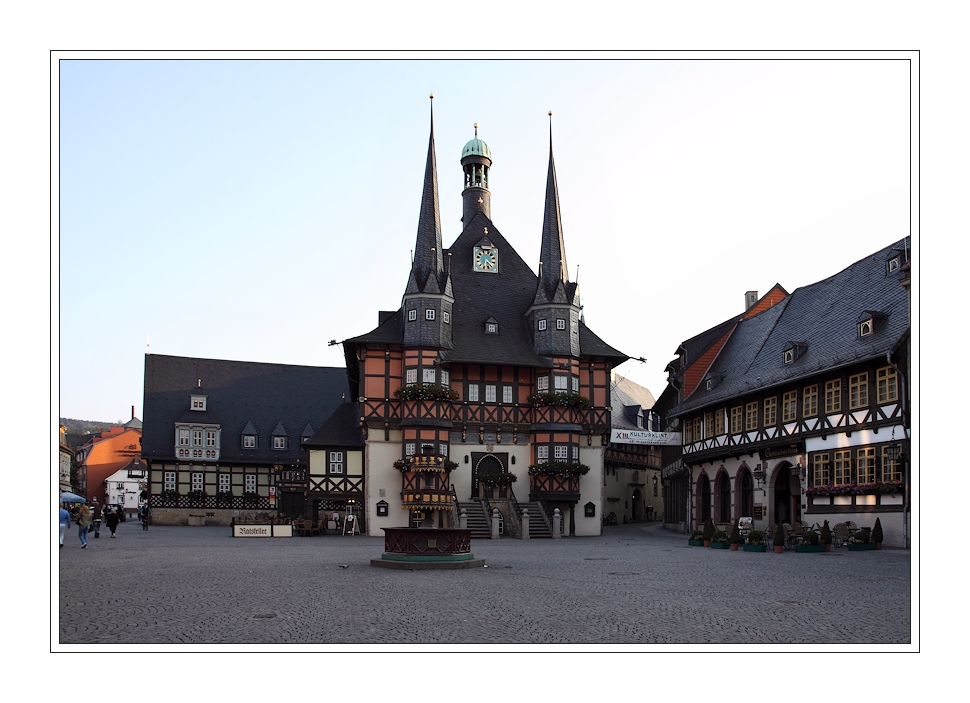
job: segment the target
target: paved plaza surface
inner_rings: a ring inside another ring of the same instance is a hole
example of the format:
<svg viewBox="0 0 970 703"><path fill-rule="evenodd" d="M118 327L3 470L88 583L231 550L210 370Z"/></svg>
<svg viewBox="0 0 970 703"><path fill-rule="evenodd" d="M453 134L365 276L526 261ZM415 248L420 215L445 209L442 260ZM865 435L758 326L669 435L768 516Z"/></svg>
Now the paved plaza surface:
<svg viewBox="0 0 970 703"><path fill-rule="evenodd" d="M391 570L369 565L383 553L383 538L335 536L258 539L232 538L228 527L151 527L147 533L132 521L120 524L116 540L105 530L82 551L73 526L55 557L59 562L59 644L220 645L252 644L445 645L770 645L774 643L855 647L911 644L911 553L893 549L850 553L844 547L827 554L756 553L688 547L687 536L664 530L657 523L605 527L603 536L549 540L472 540L472 551L487 567L457 570Z"/></svg>

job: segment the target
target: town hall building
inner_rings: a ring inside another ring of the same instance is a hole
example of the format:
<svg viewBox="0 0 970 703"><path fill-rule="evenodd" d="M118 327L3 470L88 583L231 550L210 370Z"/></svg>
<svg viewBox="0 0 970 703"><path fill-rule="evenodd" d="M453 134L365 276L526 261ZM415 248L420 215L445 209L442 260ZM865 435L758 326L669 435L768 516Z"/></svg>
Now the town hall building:
<svg viewBox="0 0 970 703"><path fill-rule="evenodd" d="M399 309L379 312L375 328L342 341L347 367L334 369L146 355L143 457L150 467L150 493L156 521L181 522L183 512L205 509L218 522L246 510L274 510L291 517L354 514L368 535L383 536L382 528L408 525L457 526L460 506L498 507L510 532L515 530L522 508L543 523L558 509L567 535L600 535L611 426L611 371L629 358L603 340L585 322L578 284L569 279L551 135L540 249L528 264L490 218L492 151L476 134L461 150L460 163L464 175L462 231L448 249L443 244L432 120L412 265ZM626 453L624 468L660 468L657 458Z"/></svg>

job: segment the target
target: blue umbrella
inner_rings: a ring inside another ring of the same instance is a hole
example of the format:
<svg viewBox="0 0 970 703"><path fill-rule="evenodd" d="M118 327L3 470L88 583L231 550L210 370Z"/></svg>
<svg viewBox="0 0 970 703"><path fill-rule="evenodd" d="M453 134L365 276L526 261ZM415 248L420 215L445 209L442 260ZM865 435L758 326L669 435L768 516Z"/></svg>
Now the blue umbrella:
<svg viewBox="0 0 970 703"><path fill-rule="evenodd" d="M60 502L69 503L86 503L87 499L83 497L73 493L69 492L61 492L60 497Z"/></svg>

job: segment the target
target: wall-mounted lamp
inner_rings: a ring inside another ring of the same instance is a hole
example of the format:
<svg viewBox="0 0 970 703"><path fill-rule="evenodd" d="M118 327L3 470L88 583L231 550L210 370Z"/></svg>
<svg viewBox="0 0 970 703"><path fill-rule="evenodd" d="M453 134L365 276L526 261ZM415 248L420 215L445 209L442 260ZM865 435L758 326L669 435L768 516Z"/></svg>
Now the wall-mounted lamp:
<svg viewBox="0 0 970 703"><path fill-rule="evenodd" d="M800 478L803 481L806 477L806 468L804 467L799 462L795 465L790 467L790 471L792 476L796 478Z"/></svg>
<svg viewBox="0 0 970 703"><path fill-rule="evenodd" d="M652 479L653 484L654 488L656 488L658 484L658 478L655 474Z"/></svg>
<svg viewBox="0 0 970 703"><path fill-rule="evenodd" d="M757 464L755 469L753 473L754 478L757 480L759 488L762 488L764 482L765 476L765 472L763 468L762 464Z"/></svg>

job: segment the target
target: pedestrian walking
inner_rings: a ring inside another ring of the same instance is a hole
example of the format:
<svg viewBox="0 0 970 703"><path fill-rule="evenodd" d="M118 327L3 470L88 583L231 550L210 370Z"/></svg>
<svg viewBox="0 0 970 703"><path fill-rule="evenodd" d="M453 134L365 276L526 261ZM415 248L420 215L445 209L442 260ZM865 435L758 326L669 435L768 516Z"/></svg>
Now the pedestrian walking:
<svg viewBox="0 0 970 703"><path fill-rule="evenodd" d="M93 516L93 525L92 525L95 539L100 537L100 529L103 518L103 512L101 507L95 498L92 510Z"/></svg>
<svg viewBox="0 0 970 703"><path fill-rule="evenodd" d="M63 548L64 544L64 538L67 530L71 524L71 520L69 511L64 506L62 502L59 513L59 537L60 547Z"/></svg>
<svg viewBox="0 0 970 703"><path fill-rule="evenodd" d="M146 502L139 511L144 531L147 531L152 511L147 502Z"/></svg>
<svg viewBox="0 0 970 703"><path fill-rule="evenodd" d="M105 518L105 522L111 533L111 538L116 538L116 530L120 521L120 517L116 508L111 508Z"/></svg>
<svg viewBox="0 0 970 703"><path fill-rule="evenodd" d="M81 549L88 547L88 532L93 521L93 516L87 505L81 505L77 523L78 525L78 535L81 542Z"/></svg>

